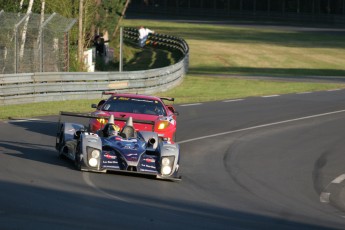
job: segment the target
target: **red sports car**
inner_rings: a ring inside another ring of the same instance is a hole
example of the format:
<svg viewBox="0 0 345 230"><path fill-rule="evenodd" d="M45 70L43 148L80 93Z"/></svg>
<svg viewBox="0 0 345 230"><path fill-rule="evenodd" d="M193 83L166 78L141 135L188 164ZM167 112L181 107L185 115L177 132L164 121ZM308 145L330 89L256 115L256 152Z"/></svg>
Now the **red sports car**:
<svg viewBox="0 0 345 230"><path fill-rule="evenodd" d="M159 137L166 140L175 141L176 125L176 117L178 114L172 105L166 105L162 100L174 101L174 98L167 98L136 94L120 93L105 92L102 94L111 95L107 100L101 100L97 105L93 103L92 108L96 108L96 111L91 114L93 115L105 118L90 119L90 128L92 132L95 132L103 127L107 122L108 117L112 114L115 119L115 124L121 129L125 124L128 117L133 117L134 128L139 131L153 131L157 133Z"/></svg>

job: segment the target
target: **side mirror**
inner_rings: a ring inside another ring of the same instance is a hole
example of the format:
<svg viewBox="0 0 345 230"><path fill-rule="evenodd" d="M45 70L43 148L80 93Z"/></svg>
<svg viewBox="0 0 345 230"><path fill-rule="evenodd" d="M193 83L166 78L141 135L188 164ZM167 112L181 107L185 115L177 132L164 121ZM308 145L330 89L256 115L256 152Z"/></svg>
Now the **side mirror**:
<svg viewBox="0 0 345 230"><path fill-rule="evenodd" d="M91 108L100 109L100 108L105 102L105 100L101 100L97 105L95 104L91 104Z"/></svg>

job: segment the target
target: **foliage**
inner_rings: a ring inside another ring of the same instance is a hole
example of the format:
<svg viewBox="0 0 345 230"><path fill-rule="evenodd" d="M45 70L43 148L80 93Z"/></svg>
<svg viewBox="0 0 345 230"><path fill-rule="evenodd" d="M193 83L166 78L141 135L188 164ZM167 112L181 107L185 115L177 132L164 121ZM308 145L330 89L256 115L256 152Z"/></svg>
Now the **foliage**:
<svg viewBox="0 0 345 230"><path fill-rule="evenodd" d="M112 34L114 32L115 26L118 22L119 18L121 17L122 11L125 5L126 1L127 0L109 0L101 2L103 3L99 5L97 9L97 13L98 17L95 22L96 26L102 31L108 31L109 34Z"/></svg>
<svg viewBox="0 0 345 230"><path fill-rule="evenodd" d="M83 34L84 48L91 47L93 46L93 42L95 35L100 33L107 34L105 33L112 34L121 16L123 10L125 6L126 0L83 0ZM45 0L45 14L57 13L67 18L79 18L79 6L80 0ZM6 12L15 12L26 13L28 6L29 0L0 0L0 10L2 9ZM71 31L70 36L71 45L70 50L76 50L77 42L79 38L78 35L78 26L74 26ZM32 11L34 13L41 14L41 5L43 0L34 0ZM79 70L83 70L79 63L75 63L75 56L72 51L70 63L73 65L72 69ZM114 48L117 44L118 40L114 39L111 44ZM22 1L22 6L20 5Z"/></svg>
<svg viewBox="0 0 345 230"><path fill-rule="evenodd" d="M23 1L22 9L21 7L20 9L20 4L21 0L0 0L0 11L1 9L4 10L6 12L26 13L29 3L29 1ZM40 12L40 7L41 1L35 1L32 10L34 13Z"/></svg>

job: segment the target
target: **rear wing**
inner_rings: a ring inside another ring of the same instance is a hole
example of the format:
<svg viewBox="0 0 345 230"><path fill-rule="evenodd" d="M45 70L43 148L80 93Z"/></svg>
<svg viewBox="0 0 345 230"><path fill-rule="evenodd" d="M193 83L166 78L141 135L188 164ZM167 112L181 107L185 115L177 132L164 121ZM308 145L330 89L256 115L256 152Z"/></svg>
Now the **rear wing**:
<svg viewBox="0 0 345 230"><path fill-rule="evenodd" d="M110 95L114 96L118 93L109 91L104 91L103 90L102 95ZM161 100L172 101L172 103L175 99L172 97L160 97Z"/></svg>
<svg viewBox="0 0 345 230"><path fill-rule="evenodd" d="M104 91L103 90L102 95L116 95L117 93L116 92Z"/></svg>
<svg viewBox="0 0 345 230"><path fill-rule="evenodd" d="M175 99L171 97L160 97L161 100L165 100L174 102Z"/></svg>
<svg viewBox="0 0 345 230"><path fill-rule="evenodd" d="M110 118L106 116L93 115L88 113L78 113L72 112L60 111L60 117L63 116L70 116L75 117L88 118L99 119L103 119L107 120ZM144 120L133 119L134 124L135 123L148 124L154 125L155 123L154 121L150 121ZM123 121L125 122L129 119L127 118L116 118L115 116L114 120L117 121Z"/></svg>

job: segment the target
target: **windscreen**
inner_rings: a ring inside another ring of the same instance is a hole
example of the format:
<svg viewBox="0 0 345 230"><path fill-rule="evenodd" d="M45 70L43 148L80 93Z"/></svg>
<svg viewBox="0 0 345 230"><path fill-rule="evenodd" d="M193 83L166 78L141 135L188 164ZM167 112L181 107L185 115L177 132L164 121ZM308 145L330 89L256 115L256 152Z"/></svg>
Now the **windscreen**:
<svg viewBox="0 0 345 230"><path fill-rule="evenodd" d="M102 110L112 112L120 112L129 113L144 114L153 115L160 116L158 115L166 116L166 112L164 108L164 107L160 101L154 100L136 98L122 97L118 97L114 96L116 97L111 98L103 105Z"/></svg>

